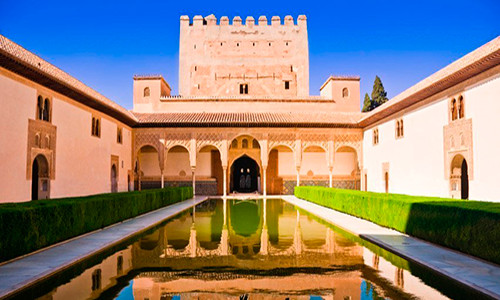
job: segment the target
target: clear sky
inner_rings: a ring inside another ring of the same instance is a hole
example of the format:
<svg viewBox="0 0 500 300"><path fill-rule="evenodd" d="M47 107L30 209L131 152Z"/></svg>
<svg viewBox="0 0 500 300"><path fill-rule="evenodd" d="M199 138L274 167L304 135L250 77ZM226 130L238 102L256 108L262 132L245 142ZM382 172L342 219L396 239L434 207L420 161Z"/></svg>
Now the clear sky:
<svg viewBox="0 0 500 300"><path fill-rule="evenodd" d="M217 1L41 1L0 0L0 33L52 63L126 108L132 108L132 78L134 74L162 74L177 93L179 17L185 14L190 16L215 14L219 18L226 15L231 19L237 15L242 17L266 15L269 19L274 15L284 16L290 14L295 18L300 14L306 14L308 19L310 63L310 91L312 95L319 94L319 88L329 75L360 75L362 98L365 92L370 93L375 75L380 76L390 98L453 61L500 35L500 0L488 0L354 1L350 0L338 1Z"/></svg>

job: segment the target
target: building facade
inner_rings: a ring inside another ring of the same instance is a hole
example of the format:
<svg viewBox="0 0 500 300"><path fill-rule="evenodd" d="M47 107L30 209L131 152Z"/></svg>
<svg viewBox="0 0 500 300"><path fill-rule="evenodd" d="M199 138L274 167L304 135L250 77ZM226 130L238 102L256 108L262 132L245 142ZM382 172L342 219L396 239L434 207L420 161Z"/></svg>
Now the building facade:
<svg viewBox="0 0 500 300"><path fill-rule="evenodd" d="M161 75L133 76L133 110L128 111L59 69L4 37L0 35L0 97L4 109L0 112L0 153L3 157L0 201L6 202L91 194L168 186L193 185L196 193L225 195L232 193L291 194L296 185L317 185L374 191L498 201L500 193L495 187L495 175L500 166L500 158L496 154L495 117L500 108L497 100L500 89L500 36L425 79L370 113L360 113L359 76L331 76L324 83L318 96L309 95L309 60L306 16L265 19L246 18L244 25L240 17L216 19L213 15L204 18L182 16L180 20L179 95L171 95L171 88Z"/></svg>

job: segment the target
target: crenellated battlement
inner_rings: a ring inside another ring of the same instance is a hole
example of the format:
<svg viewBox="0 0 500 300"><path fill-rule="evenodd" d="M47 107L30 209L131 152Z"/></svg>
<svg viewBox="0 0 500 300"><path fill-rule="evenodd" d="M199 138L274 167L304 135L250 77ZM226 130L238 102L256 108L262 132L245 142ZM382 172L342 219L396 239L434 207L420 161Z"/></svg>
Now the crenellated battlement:
<svg viewBox="0 0 500 300"><path fill-rule="evenodd" d="M260 16L256 21L254 17L250 16L247 16L244 22L240 16L234 16L231 22L228 16L222 16L219 20L212 14L206 17L199 15L194 16L191 21L190 16L184 15L180 17L181 27L184 26L200 27L207 26L233 26L238 27L243 26L251 28L255 26L286 26L307 27L307 19L305 15L299 15L296 23L292 16L288 15L281 19L280 16L274 16L270 19L271 23L269 23L267 16Z"/></svg>
<svg viewBox="0 0 500 300"><path fill-rule="evenodd" d="M179 80L179 93L184 96L205 95L216 95L233 96L242 93L250 95L264 95L305 96L309 95L309 74L308 51L307 20L304 15L299 15L295 22L293 17L288 15L283 18L276 16L271 17L261 16L257 19L251 16L244 17L234 16L231 21L226 15L217 19L213 14L205 17L198 15L191 18L187 16L180 16Z"/></svg>

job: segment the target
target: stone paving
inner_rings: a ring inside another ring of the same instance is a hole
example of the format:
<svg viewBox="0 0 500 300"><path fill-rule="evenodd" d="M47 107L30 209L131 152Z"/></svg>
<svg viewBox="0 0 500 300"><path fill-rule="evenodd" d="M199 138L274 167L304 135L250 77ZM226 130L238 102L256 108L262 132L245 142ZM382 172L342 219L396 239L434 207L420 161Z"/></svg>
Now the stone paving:
<svg viewBox="0 0 500 300"><path fill-rule="evenodd" d="M54 274L113 246L118 244L123 241L160 223L166 219L175 215L207 199L207 196L195 196L194 198L171 205L110 226L58 244L0 265L0 298L8 296L23 288L36 283Z"/></svg>
<svg viewBox="0 0 500 300"><path fill-rule="evenodd" d="M373 243L408 260L419 264L431 269L440 274L452 279L481 292L493 298L500 299L500 266L496 265L468 255L408 236L397 231L382 227L374 223L349 215L291 196L282 196L281 198L288 202L309 212L333 224L338 227Z"/></svg>

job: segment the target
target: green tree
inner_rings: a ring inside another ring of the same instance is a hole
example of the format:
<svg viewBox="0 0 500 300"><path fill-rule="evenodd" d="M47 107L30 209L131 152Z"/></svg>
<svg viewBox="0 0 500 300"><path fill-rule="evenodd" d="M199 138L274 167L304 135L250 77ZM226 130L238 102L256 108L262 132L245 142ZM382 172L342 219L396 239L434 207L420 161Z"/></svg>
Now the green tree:
<svg viewBox="0 0 500 300"><path fill-rule="evenodd" d="M367 112L371 110L372 108L372 101L366 92L365 95L363 105L362 112Z"/></svg>
<svg viewBox="0 0 500 300"><path fill-rule="evenodd" d="M372 108L370 109L374 109L379 106L388 101L387 94L382 83L380 78L376 75L374 82L373 88L371 96L372 102Z"/></svg>

